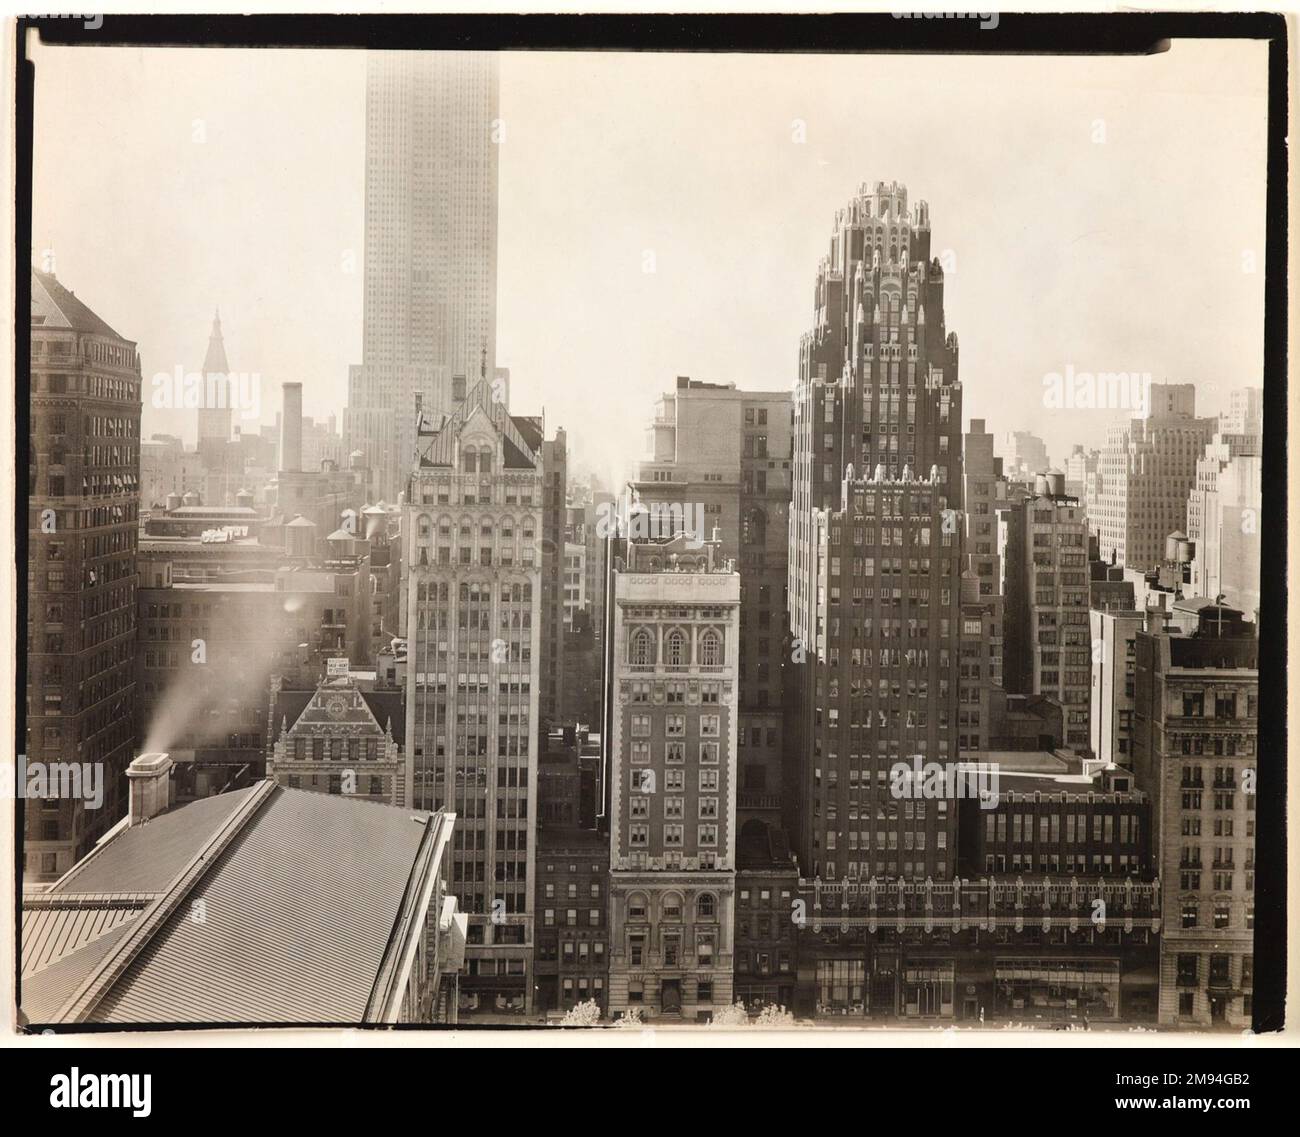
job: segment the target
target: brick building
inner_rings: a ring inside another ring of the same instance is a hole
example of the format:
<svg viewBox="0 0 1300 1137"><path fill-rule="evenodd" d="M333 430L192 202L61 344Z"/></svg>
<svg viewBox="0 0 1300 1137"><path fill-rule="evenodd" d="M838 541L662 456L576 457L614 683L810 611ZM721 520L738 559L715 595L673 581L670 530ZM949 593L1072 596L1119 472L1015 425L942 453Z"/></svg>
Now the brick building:
<svg viewBox="0 0 1300 1137"><path fill-rule="evenodd" d="M134 755L136 702L136 611L141 399L140 363L135 343L120 336L51 274L31 271L30 456L27 493L26 756L30 763L92 762L102 769L103 801L90 809L85 799L52 797L27 801L23 822L25 870L29 881L53 881L86 854L127 809L126 768Z"/></svg>
<svg viewBox="0 0 1300 1137"><path fill-rule="evenodd" d="M909 211L905 187L877 183L873 191L865 185L836 217L828 256L820 264L814 298L815 327L802 338L796 404L788 598L793 662L789 679L787 828L804 876L869 875L948 879L952 868L953 815L931 811L924 826L907 823L884 789L890 765L919 752L928 760L956 761L958 725L961 550L961 404L957 340L945 326L942 266L930 257L930 220L924 201ZM864 833L894 844L862 843Z"/></svg>
<svg viewBox="0 0 1300 1137"><path fill-rule="evenodd" d="M1258 723L1258 643L1255 627L1233 608L1211 605L1201 608L1195 631L1161 627L1158 613L1136 637L1133 764L1138 786L1151 797L1158 872L1163 884L1159 1015L1162 1023L1241 1028L1250 1026L1253 961L1256 739Z"/></svg>

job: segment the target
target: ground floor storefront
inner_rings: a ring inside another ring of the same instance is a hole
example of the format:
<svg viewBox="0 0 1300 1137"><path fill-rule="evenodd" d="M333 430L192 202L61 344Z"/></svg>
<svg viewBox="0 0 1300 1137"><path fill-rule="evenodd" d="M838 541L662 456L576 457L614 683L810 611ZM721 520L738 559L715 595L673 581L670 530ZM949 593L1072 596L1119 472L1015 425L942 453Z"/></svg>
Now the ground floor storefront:
<svg viewBox="0 0 1300 1137"><path fill-rule="evenodd" d="M825 947L814 953L801 953L794 1003L797 1017L829 1020L858 1018L885 1021L997 1022L1035 1024L1091 1024L1156 1021L1158 983L1151 951L1045 951L991 944L941 952L925 948Z"/></svg>

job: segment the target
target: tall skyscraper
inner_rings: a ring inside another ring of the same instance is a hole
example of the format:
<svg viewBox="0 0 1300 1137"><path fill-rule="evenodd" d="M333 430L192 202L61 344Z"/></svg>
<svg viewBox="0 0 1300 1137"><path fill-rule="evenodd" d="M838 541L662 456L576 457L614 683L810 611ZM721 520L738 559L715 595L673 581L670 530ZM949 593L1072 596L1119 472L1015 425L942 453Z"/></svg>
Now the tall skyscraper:
<svg viewBox="0 0 1300 1137"><path fill-rule="evenodd" d="M1161 562L1166 537L1185 528L1189 495L1195 483L1197 464L1214 429L1216 420L1196 417L1194 384L1152 384L1148 413L1134 416L1129 424L1109 429L1100 461L1101 484L1095 515L1089 515L1089 523L1099 535L1101 559L1110 561L1113 553L1123 567L1145 571Z"/></svg>
<svg viewBox="0 0 1300 1137"><path fill-rule="evenodd" d="M73 763L101 784L102 802L92 802L83 776L81 797L53 796L26 801L24 854L28 881L50 881L67 871L126 813L126 771L134 749L137 557L141 400L140 362L134 341L125 340L53 276L33 269L31 285L31 460L28 491L29 589L27 629L27 760L32 763Z"/></svg>
<svg viewBox="0 0 1300 1137"><path fill-rule="evenodd" d="M412 808L434 801L458 816L452 875L469 920L467 969L460 986L464 1013L521 1013L531 1007L535 849L532 837L536 808L542 616L543 439L540 419L510 416L487 382L479 382L441 425L422 429L420 462L411 473L403 524L405 551L403 575L406 652L406 751Z"/></svg>
<svg viewBox="0 0 1300 1137"><path fill-rule="evenodd" d="M647 455L639 464L635 486L644 504L682 508L681 517L695 527L697 538L718 540L721 557L734 559L742 579L741 631L738 807L740 828L752 821L751 836L763 838L765 828L781 828L782 764L782 684L786 647L785 589L788 559L788 510L791 488L791 405L788 393L747 391L679 376L674 391L659 397L647 435Z"/></svg>
<svg viewBox="0 0 1300 1137"><path fill-rule="evenodd" d="M736 855L736 800L740 577L710 542L699 548L685 536L662 542L628 542L626 566L615 574L612 701L609 747L610 761L611 946L608 1007L614 1018L636 1007L646 1016L708 1021L717 1008L731 1005Z"/></svg>
<svg viewBox="0 0 1300 1137"><path fill-rule="evenodd" d="M462 52L375 52L367 60L363 361L350 369L346 432L349 450L362 450L369 466L377 471L380 495L393 501L403 486L415 453L416 395L427 414L450 413L457 378L461 394L481 378L495 379L499 90L497 57L490 53Z"/></svg>
<svg viewBox="0 0 1300 1137"><path fill-rule="evenodd" d="M793 704L787 726L787 755L796 788L788 805L788 826L804 877L949 878L955 865L955 813L948 802L900 802L891 791L891 767L919 756L925 761L956 761L961 559L961 404L957 339L945 328L942 266L930 257L930 222L924 201L909 212L905 187L877 182L874 191L864 185L836 219L829 255L821 263L814 295L815 328L802 339L795 411L794 480L790 519L789 589Z"/></svg>

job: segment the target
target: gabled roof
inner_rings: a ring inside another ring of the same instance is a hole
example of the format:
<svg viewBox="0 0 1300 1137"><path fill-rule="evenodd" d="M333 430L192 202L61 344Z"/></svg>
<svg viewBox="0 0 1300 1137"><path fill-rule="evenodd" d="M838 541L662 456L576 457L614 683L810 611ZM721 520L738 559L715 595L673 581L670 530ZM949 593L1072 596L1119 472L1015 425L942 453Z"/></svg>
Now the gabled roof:
<svg viewBox="0 0 1300 1137"><path fill-rule="evenodd" d="M56 279L53 274L44 273L33 268L31 288L31 320L33 325L64 328L76 331L94 333L124 339Z"/></svg>
<svg viewBox="0 0 1300 1137"><path fill-rule="evenodd" d="M25 897L20 1007L27 1023L359 1023L394 1020L413 938L423 933L422 912L450 831L450 816L402 809L363 799L282 788L264 780L251 788L194 802L120 831L46 892Z"/></svg>
<svg viewBox="0 0 1300 1137"><path fill-rule="evenodd" d="M372 691L357 691L350 682L335 682L337 684L325 683L318 690L327 691L335 684L342 691L358 694L365 711L364 716L351 713L343 720L332 719L327 712L314 710L304 718L317 691L289 690L282 689L277 696L273 716L271 743L275 743L287 729L291 734L300 723L305 725L314 719L324 723L345 722L354 725L374 725L382 732L391 727L394 740L400 745L404 742L405 715L402 692L394 690Z"/></svg>
<svg viewBox="0 0 1300 1137"><path fill-rule="evenodd" d="M493 397L492 384L481 380L468 391L464 400L421 445L420 462L421 467L451 467L455 461L455 444L462 430L476 412L483 412L503 438L505 456L504 464L507 469L533 469L537 467L540 432L519 427L519 420L509 414L504 404Z"/></svg>

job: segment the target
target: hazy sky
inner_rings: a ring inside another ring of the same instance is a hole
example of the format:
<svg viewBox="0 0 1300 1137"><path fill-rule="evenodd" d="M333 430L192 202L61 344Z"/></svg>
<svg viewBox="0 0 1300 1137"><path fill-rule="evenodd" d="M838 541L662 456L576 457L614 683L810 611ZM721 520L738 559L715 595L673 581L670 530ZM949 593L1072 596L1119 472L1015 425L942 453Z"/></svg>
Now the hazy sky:
<svg viewBox="0 0 1300 1137"><path fill-rule="evenodd" d="M948 328L959 336L966 417L985 417L991 430L1036 429L1059 462L1073 441L1100 444L1111 414L1045 410L1041 378L1051 371L1136 371L1201 385L1201 408L1217 412L1231 387L1262 382L1266 46L1195 40L1147 58L1076 58L516 53L502 59L498 362L512 369L512 409L566 427L576 455L610 472L639 455L652 402L679 374L756 389L790 388L797 377L797 342L810 323L815 265L828 246L833 214L863 181L898 180L931 206L932 249L956 260L946 288ZM364 113L363 58L355 52L47 48L37 50L33 258L53 248L59 277L122 334L139 342L144 375L200 366L214 308L220 307L231 369L260 372L269 387L302 380L307 414L342 413L349 365L361 359ZM146 410L144 430L193 433L193 425Z"/></svg>

